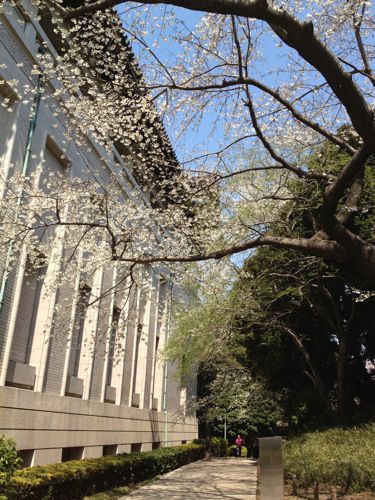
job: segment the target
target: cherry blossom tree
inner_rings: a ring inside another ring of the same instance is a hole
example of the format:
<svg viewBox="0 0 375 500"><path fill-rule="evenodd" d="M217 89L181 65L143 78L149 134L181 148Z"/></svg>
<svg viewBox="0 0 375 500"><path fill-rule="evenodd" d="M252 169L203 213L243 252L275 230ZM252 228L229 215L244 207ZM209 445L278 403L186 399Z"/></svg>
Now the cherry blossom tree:
<svg viewBox="0 0 375 500"><path fill-rule="evenodd" d="M373 285L375 278L375 239L364 240L357 235L352 222L374 207L362 204L370 158L375 152L374 95L375 79L371 67L374 58L372 5L369 1L269 0L181 0L130 2L99 0L92 3L38 0L40 20L52 19L60 55L42 54L33 72L44 81L43 89L14 87L27 98L41 91L45 100L57 101L70 117L62 119L56 108L56 118L65 121L67 147L80 148L89 133L109 152L115 144L119 153L118 172L128 184L132 174L149 197L144 199L134 191L124 196L115 176L103 182L96 175L89 181L51 180L48 194L29 177L12 179L2 206L3 244L16 246L28 239L37 249L49 239L40 237L58 227L67 227L64 236L73 250L85 245L94 250L98 262L109 261L130 265L177 264L220 259L265 245L292 250L348 265ZM309 238L291 238L282 235L283 220L275 233L269 232L269 223L279 219L281 206L292 197L287 186L290 179L315 185L321 201L318 215L314 219L315 234ZM189 129L201 130L209 116L212 126L203 139L179 162L169 143L160 116L176 139ZM323 152L313 167L308 161L325 140L348 159L339 173L328 170ZM156 31L179 47L179 54L166 55L146 42L146 32ZM203 12L197 26L191 31L172 8L177 7ZM127 40L141 51L143 64L141 74Z"/></svg>

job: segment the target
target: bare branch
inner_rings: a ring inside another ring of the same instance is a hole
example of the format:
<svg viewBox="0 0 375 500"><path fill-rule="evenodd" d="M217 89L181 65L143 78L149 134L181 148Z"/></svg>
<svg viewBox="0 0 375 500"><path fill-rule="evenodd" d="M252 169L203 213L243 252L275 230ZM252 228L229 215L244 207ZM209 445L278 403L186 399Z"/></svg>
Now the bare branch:
<svg viewBox="0 0 375 500"><path fill-rule="evenodd" d="M247 99L246 104L249 110L253 126L256 132L258 137L261 141L266 149L274 160L280 163L285 169L289 170L294 173L299 177L303 177L327 181L328 179L327 174L310 171L303 170L293 165L288 162L282 157L278 155L272 146L263 133L258 123L257 117L254 108L251 96L247 85L246 87Z"/></svg>
<svg viewBox="0 0 375 500"><path fill-rule="evenodd" d="M310 120L299 111L287 100L281 96L280 92L274 90L262 83L252 78L246 77L240 79L228 80L224 80L223 82L216 84L189 86L184 83L181 84L157 86L150 86L147 88L152 89L163 87L173 90L192 91L205 91L217 89L224 89L244 85L250 85L255 87L271 96L288 110L292 115L292 116L305 125L314 130L350 154L354 154L356 151L350 144L340 137L328 131L316 122Z"/></svg>
<svg viewBox="0 0 375 500"><path fill-rule="evenodd" d="M139 257L130 258L117 258L123 262L135 262L141 264L151 264L157 262L194 262L210 260L216 260L262 246L272 246L276 248L281 248L299 251L303 254L308 255L312 255L323 258L345 261L347 257L345 251L340 245L333 241L305 239L298 239L282 237L265 236L261 236L241 244L232 246L224 249L204 254L205 253L187 256L147 256L139 255Z"/></svg>
<svg viewBox="0 0 375 500"><path fill-rule="evenodd" d="M198 0L166 0L162 2L158 0L145 0L140 3L149 4L157 4L162 3L199 11L204 11L212 13L233 15L259 19L267 22L284 43L295 49L298 54L322 74L339 100L344 106L357 132L375 153L375 132L374 113L367 104L359 88L353 81L350 74L344 71L339 61L327 47L314 35L314 27L312 22L302 22L285 11L271 6L267 0L207 0L203 3ZM81 15L85 13L108 9L122 2L118 0L99 0L99 1L70 10L66 15L67 19Z"/></svg>
<svg viewBox="0 0 375 500"><path fill-rule="evenodd" d="M237 30L235 22L235 16L231 15L231 20L233 35L237 52L238 59L238 63L239 77L241 80L243 78L244 74L242 59L242 55L241 46L238 36Z"/></svg>
<svg viewBox="0 0 375 500"><path fill-rule="evenodd" d="M361 27L366 8L366 3L363 3L361 11L359 18L354 14L353 19L353 23L354 31L358 47L362 60L364 67L364 73L369 77L371 82L375 87L375 80L373 77L372 72L367 56L365 48L363 42L361 32Z"/></svg>

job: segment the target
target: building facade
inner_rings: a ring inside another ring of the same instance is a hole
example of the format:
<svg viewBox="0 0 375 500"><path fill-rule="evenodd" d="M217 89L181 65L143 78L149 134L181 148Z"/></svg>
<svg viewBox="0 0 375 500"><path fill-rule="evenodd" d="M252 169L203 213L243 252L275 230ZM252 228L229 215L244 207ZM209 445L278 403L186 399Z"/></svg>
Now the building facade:
<svg viewBox="0 0 375 500"><path fill-rule="evenodd" d="M28 245L18 251L15 265L8 271L10 248L1 248L0 263L1 296L0 327L0 433L14 438L25 466L29 466L134 451L144 451L191 441L197 436L197 421L187 410L189 398L193 397L194 389L182 387L176 364L164 362L159 355L170 332L174 286L166 269L144 268L138 284L130 283L120 265L99 266L93 273L87 275L78 267L70 266L68 278L58 287L48 286L54 276L59 273L68 249L64 248L64 228L58 227L46 235L51 243L38 267L32 267ZM48 192L48 179L54 176L67 179L100 176L103 184L116 175L118 163L127 175L117 181L127 197L136 191L138 199L147 203L147 196L132 175L131 165L126 165L114 149L111 156L88 136L84 144L71 144L67 151L64 133L64 121L50 101L30 99L29 105L24 103L11 83L17 81L21 85L36 85L31 73L42 40L52 55L56 51L41 24L5 2L0 13L0 199L5 199L8 180L17 173L35 174L34 180ZM24 2L27 8L32 9L31 3ZM127 286L116 286L123 281Z"/></svg>

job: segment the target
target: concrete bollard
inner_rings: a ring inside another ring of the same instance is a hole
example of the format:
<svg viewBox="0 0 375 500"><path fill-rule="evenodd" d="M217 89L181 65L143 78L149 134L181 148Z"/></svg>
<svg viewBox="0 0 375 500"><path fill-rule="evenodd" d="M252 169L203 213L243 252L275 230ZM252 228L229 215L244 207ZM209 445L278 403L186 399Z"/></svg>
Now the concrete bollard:
<svg viewBox="0 0 375 500"><path fill-rule="evenodd" d="M282 437L270 437L268 438L259 438L259 487L261 500L268 500L283 499L284 482L283 473L282 448Z"/></svg>

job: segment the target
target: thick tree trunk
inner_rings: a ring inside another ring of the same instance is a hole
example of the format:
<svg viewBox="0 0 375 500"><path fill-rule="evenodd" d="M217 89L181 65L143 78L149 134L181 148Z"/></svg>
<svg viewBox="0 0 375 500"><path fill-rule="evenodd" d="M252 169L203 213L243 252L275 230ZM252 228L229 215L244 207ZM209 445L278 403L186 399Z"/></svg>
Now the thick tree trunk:
<svg viewBox="0 0 375 500"><path fill-rule="evenodd" d="M331 238L333 238L345 249L347 256L347 260L350 266L356 270L359 274L370 282L375 284L375 246L363 240L351 232L336 219L332 223L333 224L327 228Z"/></svg>

